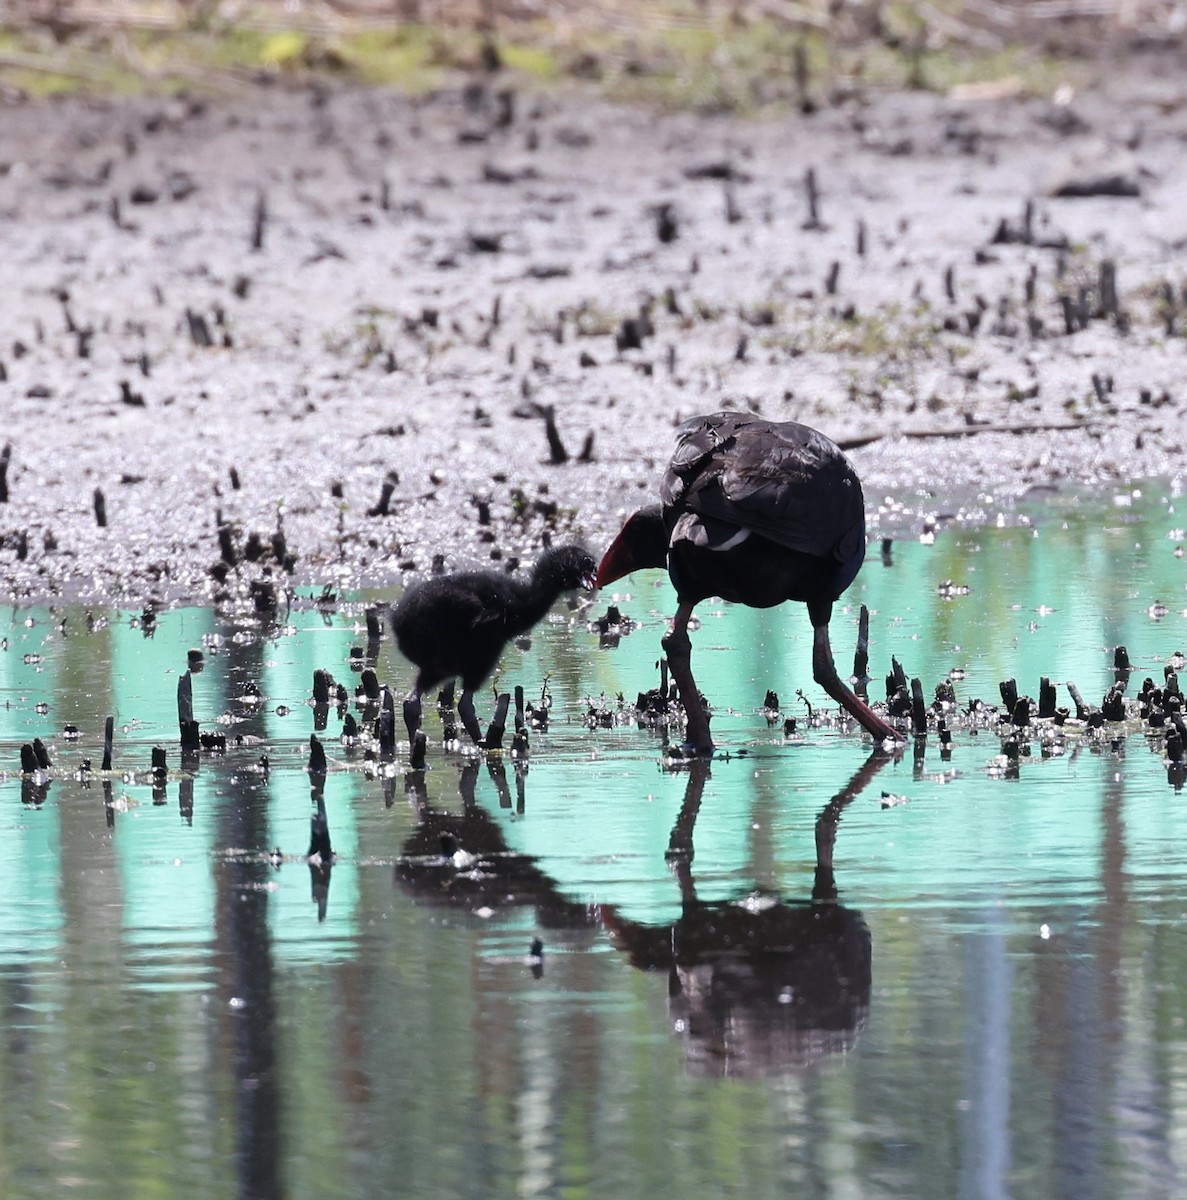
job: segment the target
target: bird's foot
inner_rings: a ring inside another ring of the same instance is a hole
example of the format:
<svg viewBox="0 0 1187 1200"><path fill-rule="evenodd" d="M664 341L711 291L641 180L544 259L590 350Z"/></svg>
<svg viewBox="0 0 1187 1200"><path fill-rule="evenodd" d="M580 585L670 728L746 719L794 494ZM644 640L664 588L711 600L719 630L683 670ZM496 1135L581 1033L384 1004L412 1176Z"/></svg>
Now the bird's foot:
<svg viewBox="0 0 1187 1200"><path fill-rule="evenodd" d="M865 724L865 727L879 747L891 742L892 747L897 748L905 743L907 739L905 733L886 723L875 718L876 723Z"/></svg>

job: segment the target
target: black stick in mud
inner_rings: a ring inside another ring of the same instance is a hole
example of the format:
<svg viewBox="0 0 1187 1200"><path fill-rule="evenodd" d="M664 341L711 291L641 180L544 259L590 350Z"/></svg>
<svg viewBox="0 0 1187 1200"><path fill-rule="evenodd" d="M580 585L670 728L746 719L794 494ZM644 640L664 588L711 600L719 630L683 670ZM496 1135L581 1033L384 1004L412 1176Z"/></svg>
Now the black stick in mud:
<svg viewBox="0 0 1187 1200"><path fill-rule="evenodd" d="M0 503L8 502L9 496L7 473L11 458L12 444L7 442L0 452Z"/></svg>
<svg viewBox="0 0 1187 1200"><path fill-rule="evenodd" d="M1074 682L1069 681L1065 684L1075 705L1077 720L1086 721L1090 714L1090 710Z"/></svg>
<svg viewBox="0 0 1187 1200"><path fill-rule="evenodd" d="M921 680L917 677L911 679L912 713L912 720L913 732L918 736L924 736L927 732L927 713Z"/></svg>
<svg viewBox="0 0 1187 1200"><path fill-rule="evenodd" d="M52 766L47 749L40 738L34 738L32 744L32 748L36 763L38 769L47 770Z"/></svg>
<svg viewBox="0 0 1187 1200"><path fill-rule="evenodd" d="M199 726L193 715L192 676L188 670L179 680L177 692L178 714L180 737L180 743L183 750L193 750L198 748L200 743Z"/></svg>
<svg viewBox="0 0 1187 1200"><path fill-rule="evenodd" d="M167 771L166 751L164 746L153 746L151 758L152 768L152 800L154 805L162 805L166 803Z"/></svg>
<svg viewBox="0 0 1187 1200"><path fill-rule="evenodd" d="M808 231L822 230L825 228L819 218L819 192L815 169L809 167L805 174L804 183L808 209L808 218L801 228Z"/></svg>
<svg viewBox="0 0 1187 1200"><path fill-rule="evenodd" d="M105 497L102 489L97 487L93 493L93 507L97 525L102 528L107 526L107 517Z"/></svg>
<svg viewBox="0 0 1187 1200"><path fill-rule="evenodd" d="M521 729L517 729L513 736L511 746L511 754L515 757L522 759L527 755L530 749L530 742L527 727ZM519 791L522 793L522 786Z"/></svg>
<svg viewBox="0 0 1187 1200"><path fill-rule="evenodd" d="M455 712L451 709L443 714L442 733L442 742L448 746L458 741L457 719Z"/></svg>
<svg viewBox="0 0 1187 1200"><path fill-rule="evenodd" d="M220 559L229 567L236 567L238 560L238 553L234 544L233 532L229 523L224 522L221 511L216 509L216 525L220 551Z"/></svg>
<svg viewBox="0 0 1187 1200"><path fill-rule="evenodd" d="M315 669L313 676L312 695L315 705L329 705L333 681L330 673L322 669Z"/></svg>
<svg viewBox="0 0 1187 1200"><path fill-rule="evenodd" d="M112 770L114 719L112 715L108 715L105 722L104 743L104 748L102 762L102 771L107 772Z"/></svg>
<svg viewBox="0 0 1187 1200"><path fill-rule="evenodd" d="M324 777L327 771L327 762L324 747L316 735L310 735L310 751L307 763L307 769L312 780L316 776Z"/></svg>
<svg viewBox="0 0 1187 1200"><path fill-rule="evenodd" d="M858 633L854 659L853 672L857 694L864 698L869 678L868 669L869 617L868 606L862 604L859 611Z"/></svg>
<svg viewBox="0 0 1187 1200"><path fill-rule="evenodd" d="M185 311L186 322L191 341L196 346L203 349L208 349L213 347L215 343L214 337L210 330L210 326L204 314L193 310L187 307Z"/></svg>
<svg viewBox="0 0 1187 1200"><path fill-rule="evenodd" d="M514 727L516 736L524 731L526 725L525 718L525 700L523 687L517 685L514 690L514 709L515 713L514 722Z"/></svg>
<svg viewBox="0 0 1187 1200"><path fill-rule="evenodd" d="M249 592L255 613L262 617L275 620L277 612L278 602L276 583L270 579L252 579L249 586Z"/></svg>
<svg viewBox="0 0 1187 1200"><path fill-rule="evenodd" d="M1180 713L1174 711L1171 715L1172 726L1179 736L1183 745L1187 747L1187 724Z"/></svg>
<svg viewBox="0 0 1187 1200"><path fill-rule="evenodd" d="M44 804L48 797L51 780L34 777L24 777L21 782L21 804L27 808L39 808Z"/></svg>
<svg viewBox="0 0 1187 1200"><path fill-rule="evenodd" d="M1177 730L1172 730L1166 737L1165 751L1167 759L1172 763L1182 763L1184 754L1184 740Z"/></svg>
<svg viewBox="0 0 1187 1200"><path fill-rule="evenodd" d="M797 105L802 115L809 115L816 111L816 104L811 98L809 89L810 75L807 53L804 44L801 42L796 44L793 50L793 75L795 86Z"/></svg>
<svg viewBox="0 0 1187 1200"><path fill-rule="evenodd" d="M1039 704L1038 715L1039 719L1054 718L1056 711L1056 688L1050 681L1048 677L1041 677L1039 689Z"/></svg>
<svg viewBox="0 0 1187 1200"><path fill-rule="evenodd" d="M892 656L892 667L891 672L886 679L886 690L888 699L896 695L901 691L906 692L908 685L905 670L896 658Z"/></svg>
<svg viewBox="0 0 1187 1200"><path fill-rule="evenodd" d="M999 689L1007 715L1012 714L1018 701L1018 693L1016 680L1012 678L999 682Z"/></svg>
<svg viewBox="0 0 1187 1200"><path fill-rule="evenodd" d="M662 202L655 207L655 223L657 239L664 244L669 244L679 236L679 220L674 206L668 202Z"/></svg>
<svg viewBox="0 0 1187 1200"><path fill-rule="evenodd" d="M422 729L417 729L412 739L410 758L410 768L414 771L422 771L426 768L427 737Z"/></svg>
<svg viewBox="0 0 1187 1200"><path fill-rule="evenodd" d="M310 794L315 806L311 815L310 834L310 842L307 859L326 867L330 866L333 856L332 845L325 806L323 790L324 775L320 784L314 783Z"/></svg>
<svg viewBox="0 0 1187 1200"><path fill-rule="evenodd" d="M1116 263L1110 259L1103 259L1099 265L1098 274L1098 286L1101 315L1109 317L1116 321L1120 320L1121 315L1118 297L1116 277Z"/></svg>
<svg viewBox="0 0 1187 1200"><path fill-rule="evenodd" d="M549 405L542 409L549 449L549 464L554 465L561 465L569 461L569 455L559 434L556 423L555 414L555 406Z"/></svg>
<svg viewBox="0 0 1187 1200"><path fill-rule="evenodd" d="M499 758L488 758L487 763L488 774L495 786L498 800L499 808L510 810L512 806L512 799L506 775L506 768L503 759Z"/></svg>
<svg viewBox="0 0 1187 1200"><path fill-rule="evenodd" d="M382 485L379 499L373 507L367 510L367 517L388 516L391 498L399 481L399 474L393 470L388 472Z"/></svg>
<svg viewBox="0 0 1187 1200"><path fill-rule="evenodd" d="M368 643L381 641L383 634L383 628L379 608L372 606L365 609L365 615Z"/></svg>
<svg viewBox="0 0 1187 1200"><path fill-rule="evenodd" d="M503 737L506 726L506 719L511 699L508 693L498 694L494 716L488 727L484 741L484 745L487 750L501 749L503 744Z"/></svg>
<svg viewBox="0 0 1187 1200"><path fill-rule="evenodd" d="M251 240L251 250L256 253L264 247L265 232L268 216L267 197L265 192L261 189L257 194L253 214L253 222Z"/></svg>
<svg viewBox="0 0 1187 1200"><path fill-rule="evenodd" d="M381 754L394 754L396 743L396 730L393 694L389 688L384 687L382 693L383 697L381 709L376 724L376 734Z"/></svg>

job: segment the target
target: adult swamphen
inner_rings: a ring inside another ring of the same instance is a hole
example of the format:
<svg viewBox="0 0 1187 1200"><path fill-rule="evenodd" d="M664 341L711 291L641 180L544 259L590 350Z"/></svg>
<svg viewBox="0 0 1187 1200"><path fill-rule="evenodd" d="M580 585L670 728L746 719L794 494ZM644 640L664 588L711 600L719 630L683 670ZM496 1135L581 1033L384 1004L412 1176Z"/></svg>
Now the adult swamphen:
<svg viewBox="0 0 1187 1200"><path fill-rule="evenodd" d="M796 422L769 422L748 414L724 411L693 418L677 428L675 453L660 485L662 504L645 507L630 517L601 560L596 581L601 588L638 568L667 566L679 603L671 628L662 643L687 716L687 742L696 753L707 754L713 750L708 721L691 672L687 626L695 604L710 596L765 609L789 600L806 603L814 631L813 670L815 681L878 741L902 736L839 679L827 631L834 602L855 579L865 554L864 502L859 478L838 446L819 432Z"/></svg>
<svg viewBox="0 0 1187 1200"><path fill-rule="evenodd" d="M430 578L410 586L391 611L391 621L399 650L417 669L414 685L404 700L404 718L411 740L420 724L422 693L446 680L460 676L463 689L457 709L467 733L477 745L482 739L473 704L473 692L489 676L510 639L529 630L541 620L562 592L580 587L588 589L595 587L595 562L581 546L567 545L544 551L527 580L504 574L473 572Z"/></svg>

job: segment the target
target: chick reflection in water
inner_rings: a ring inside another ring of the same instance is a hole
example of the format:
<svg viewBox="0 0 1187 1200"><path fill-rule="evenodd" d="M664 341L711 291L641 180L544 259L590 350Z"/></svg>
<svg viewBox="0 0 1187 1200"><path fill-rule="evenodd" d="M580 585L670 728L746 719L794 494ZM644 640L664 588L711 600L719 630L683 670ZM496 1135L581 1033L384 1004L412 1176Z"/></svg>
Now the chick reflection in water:
<svg viewBox="0 0 1187 1200"><path fill-rule="evenodd" d="M540 869L534 857L512 850L497 819L487 813L475 797L480 764L471 758L462 766L458 778L459 807L444 809L430 805L423 772L410 772L405 779L406 791L420 822L406 841L395 867L395 885L421 902L477 912L519 907L534 907L539 926L552 929L595 930L596 920L591 906L564 898L553 879ZM502 758L488 758L487 769L502 808L511 808L511 797ZM516 769L516 810L523 813L526 767Z"/></svg>
<svg viewBox="0 0 1187 1200"><path fill-rule="evenodd" d="M841 813L891 757L877 750L819 814L816 823L816 862L814 886L810 900L788 903L767 896L742 901L702 902L695 896L692 834L709 771L708 761L692 761L684 801L671 836L668 857L681 885L682 914L672 926L653 926L624 920L611 907L602 909L602 919L617 945L640 970L668 972L670 1012L676 1029L685 1036L689 1065L700 1075L728 1077L759 1077L786 1073L830 1054L850 1050L868 1017L872 954L870 932L861 914L840 904L833 874L833 849Z"/></svg>

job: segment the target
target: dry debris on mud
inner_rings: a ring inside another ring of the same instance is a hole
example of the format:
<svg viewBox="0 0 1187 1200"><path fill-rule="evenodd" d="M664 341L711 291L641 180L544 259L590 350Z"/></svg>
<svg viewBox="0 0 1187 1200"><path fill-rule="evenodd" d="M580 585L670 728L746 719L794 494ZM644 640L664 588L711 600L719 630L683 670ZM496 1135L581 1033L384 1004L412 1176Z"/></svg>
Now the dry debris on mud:
<svg viewBox="0 0 1187 1200"><path fill-rule="evenodd" d="M815 425L849 448L863 480L874 535L913 536L923 516L955 512L975 521L1033 488L1113 485L1181 472L1187 284L1179 252L1187 236L1187 110L1182 73L1161 53L1138 57L1091 92L1048 96L862 92L803 113L753 119L656 114L571 91L531 96L479 77L419 100L356 87L261 88L239 99L68 99L7 105L0 127L0 249L9 285L1 291L0 565L13 597L55 594L123 602L203 597L262 574L307 585L392 584L437 565L531 559L551 536L575 532L599 550L627 510L653 492L676 422L695 412L734 406Z"/></svg>

